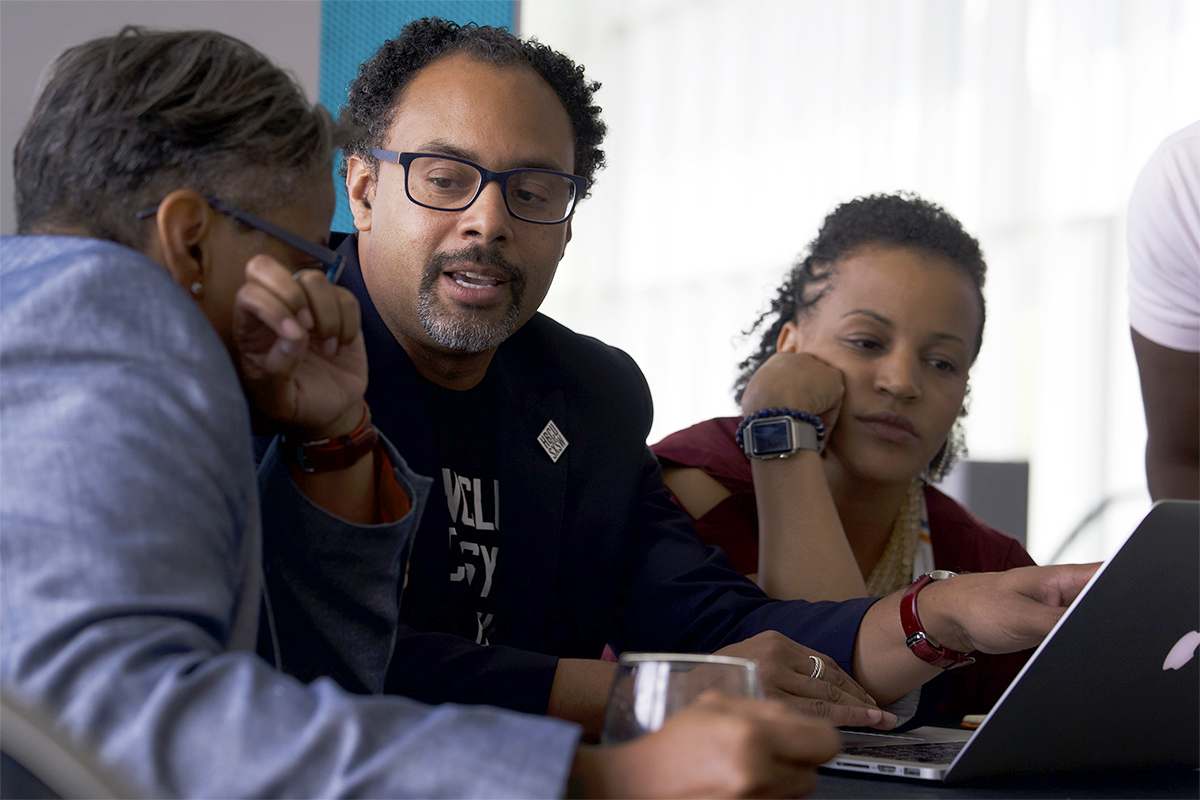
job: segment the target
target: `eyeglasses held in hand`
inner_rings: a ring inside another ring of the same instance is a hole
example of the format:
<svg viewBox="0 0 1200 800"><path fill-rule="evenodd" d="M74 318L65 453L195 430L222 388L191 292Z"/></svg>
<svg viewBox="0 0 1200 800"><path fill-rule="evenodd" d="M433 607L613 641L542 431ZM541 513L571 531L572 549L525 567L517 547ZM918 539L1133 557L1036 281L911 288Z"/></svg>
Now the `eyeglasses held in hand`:
<svg viewBox="0 0 1200 800"><path fill-rule="evenodd" d="M206 198L206 202L213 208L251 227L259 230L311 257L321 264L330 283L337 283L345 264L345 258L333 250L311 241L267 220L236 208L216 198ZM136 212L137 219L145 219L157 213L158 206Z"/></svg>
<svg viewBox="0 0 1200 800"><path fill-rule="evenodd" d="M495 181L500 184L508 212L517 219L537 224L558 224L570 218L579 197L586 191L588 183L584 177L544 169L524 168L495 173L467 160L443 155L407 152L403 153L377 148L371 150L372 154L382 160L403 165L406 175L406 192L412 202L426 208L445 211L461 211L471 206L479 197L487 183Z"/></svg>

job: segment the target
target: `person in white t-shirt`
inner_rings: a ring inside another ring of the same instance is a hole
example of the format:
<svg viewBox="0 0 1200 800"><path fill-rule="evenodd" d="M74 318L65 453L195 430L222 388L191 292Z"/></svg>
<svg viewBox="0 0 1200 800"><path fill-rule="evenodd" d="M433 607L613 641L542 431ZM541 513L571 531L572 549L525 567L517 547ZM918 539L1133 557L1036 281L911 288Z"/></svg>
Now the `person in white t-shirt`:
<svg viewBox="0 0 1200 800"><path fill-rule="evenodd" d="M1128 211L1129 288L1131 333L1139 370L1148 431L1146 470L1151 498L1200 498L1200 120L1165 138L1143 169L1135 184Z"/></svg>

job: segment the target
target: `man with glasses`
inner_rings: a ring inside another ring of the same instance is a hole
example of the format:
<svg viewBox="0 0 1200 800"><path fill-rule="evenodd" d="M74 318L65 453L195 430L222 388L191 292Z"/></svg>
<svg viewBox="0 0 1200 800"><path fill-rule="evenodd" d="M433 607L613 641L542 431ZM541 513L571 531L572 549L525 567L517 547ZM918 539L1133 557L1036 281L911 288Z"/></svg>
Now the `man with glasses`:
<svg viewBox="0 0 1200 800"><path fill-rule="evenodd" d="M614 666L601 659L606 650L713 651L758 658L771 695L837 724L891 727L895 721L847 673L889 703L940 672L909 652L900 622L899 597L831 604L773 601L697 540L688 518L671 501L646 442L652 413L648 387L629 356L537 314L571 235L572 215L605 157L599 146L606 130L582 70L559 52L500 30L425 19L410 24L361 67L343 114L364 134L343 149L343 166L356 233L336 247L348 262L342 281L360 300L371 372L367 395L376 422L418 472L435 477L434 498L424 512L405 579L402 622L387 676L387 690L427 700L487 703L572 719L598 733ZM932 621L931 638L958 650L1018 651L1041 640L1088 570L942 580L922 593L922 611ZM337 650L313 627L328 630L341 611L324 587L353 585L360 564L310 564L294 548L298 534L269 551L271 595L293 651L285 661L303 678L346 673ZM287 580L286 574L320 574L320 582Z"/></svg>
<svg viewBox="0 0 1200 800"><path fill-rule="evenodd" d="M732 796L757 790L789 796L811 791L817 765L835 753L836 734L767 702L708 699L656 733L622 747L580 747L578 725L485 707L427 706L402 697L358 697L323 679L306 685L289 675L289 631L272 625L271 594L262 595L262 547L304 532L312 563L352 561L357 568L353 585L321 585L322 601L342 611L325 632L342 650L340 681L382 688L398 607L402 570L428 488L373 426L362 399L367 375L357 302L336 283L344 258L325 246L334 198L328 163L335 134L327 113L308 104L292 79L243 42L211 31L152 32L131 28L68 50L56 61L14 154L18 236L0 238L0 458L5 486L0 496L0 700L49 721L49 735L14 749L6 716L5 754L58 754L49 738L90 755L108 781L139 797L553 797L567 786L585 796ZM281 430L255 479L251 420ZM539 207L538 182L509 179L529 209ZM3 796L51 796L9 789L14 773L5 760ZM258 629L269 643L265 661L253 652Z"/></svg>

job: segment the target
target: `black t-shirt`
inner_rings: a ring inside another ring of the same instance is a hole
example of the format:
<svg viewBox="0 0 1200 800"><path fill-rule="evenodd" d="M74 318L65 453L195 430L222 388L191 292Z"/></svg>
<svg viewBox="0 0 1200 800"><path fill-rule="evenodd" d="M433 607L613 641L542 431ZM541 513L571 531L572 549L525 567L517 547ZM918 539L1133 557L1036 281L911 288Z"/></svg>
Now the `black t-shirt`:
<svg viewBox="0 0 1200 800"><path fill-rule="evenodd" d="M481 644L488 644L495 627L493 608L499 587L500 569L500 483L497 472L495 436L495 382L489 373L479 385L467 391L448 390L424 379L420 381L440 451L442 465L440 487L449 512L450 594L457 633ZM436 479L431 502L439 496Z"/></svg>

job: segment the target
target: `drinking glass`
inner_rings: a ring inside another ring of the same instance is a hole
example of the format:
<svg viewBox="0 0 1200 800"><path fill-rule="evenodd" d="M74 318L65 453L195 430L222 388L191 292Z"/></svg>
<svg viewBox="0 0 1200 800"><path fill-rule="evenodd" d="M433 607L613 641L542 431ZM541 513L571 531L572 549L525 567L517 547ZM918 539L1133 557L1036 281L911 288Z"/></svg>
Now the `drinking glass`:
<svg viewBox="0 0 1200 800"><path fill-rule="evenodd" d="M706 691L714 688L727 696L760 699L765 695L757 671L757 662L747 659L716 655L659 653L624 653L619 658L618 671L611 689L601 741L606 744L623 742L660 729L667 718L684 708Z"/></svg>

